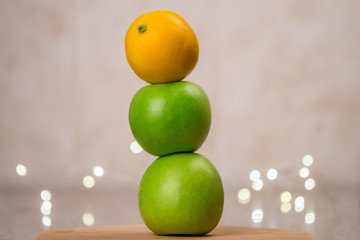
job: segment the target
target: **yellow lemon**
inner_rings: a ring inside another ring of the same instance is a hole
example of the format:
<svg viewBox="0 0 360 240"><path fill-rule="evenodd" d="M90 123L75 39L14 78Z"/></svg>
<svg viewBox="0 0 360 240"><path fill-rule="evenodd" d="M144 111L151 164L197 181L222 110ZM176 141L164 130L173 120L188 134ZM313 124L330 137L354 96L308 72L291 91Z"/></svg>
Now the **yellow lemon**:
<svg viewBox="0 0 360 240"><path fill-rule="evenodd" d="M187 22L179 15L170 11L164 10L160 10L146 13L137 18L130 26L125 37L125 50L127 59L129 64L138 77L151 84L176 82L184 79L195 68L199 54L199 47L197 38L194 32Z"/></svg>

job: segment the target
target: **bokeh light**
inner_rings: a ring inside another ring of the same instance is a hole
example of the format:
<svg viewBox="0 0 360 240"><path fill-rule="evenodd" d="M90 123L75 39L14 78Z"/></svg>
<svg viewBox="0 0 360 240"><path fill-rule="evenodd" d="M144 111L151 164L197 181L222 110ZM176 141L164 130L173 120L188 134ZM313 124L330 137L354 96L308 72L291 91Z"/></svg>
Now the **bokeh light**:
<svg viewBox="0 0 360 240"><path fill-rule="evenodd" d="M297 205L304 205L305 201L304 197L300 196L299 196L297 197L296 197L294 202L296 206Z"/></svg>
<svg viewBox="0 0 360 240"><path fill-rule="evenodd" d="M304 185L306 190L312 190L315 186L315 180L311 178L309 178L305 181Z"/></svg>
<svg viewBox="0 0 360 240"><path fill-rule="evenodd" d="M280 199L282 203L287 203L291 201L292 197L291 193L287 191L285 191L281 193L280 198Z"/></svg>
<svg viewBox="0 0 360 240"><path fill-rule="evenodd" d="M312 165L313 163L313 157L310 155L305 155L302 160L304 166L308 167Z"/></svg>
<svg viewBox="0 0 360 240"><path fill-rule="evenodd" d="M247 204L250 200L250 190L247 188L242 188L238 193L238 201L242 204Z"/></svg>
<svg viewBox="0 0 360 240"><path fill-rule="evenodd" d="M252 185L252 187L255 191L259 191L260 190L263 188L263 181L260 179L256 179L258 180L253 181L251 187Z"/></svg>
<svg viewBox="0 0 360 240"><path fill-rule="evenodd" d="M92 226L94 224L95 220L94 216L90 213L84 213L83 216L83 223L87 226Z"/></svg>
<svg viewBox="0 0 360 240"><path fill-rule="evenodd" d="M306 213L305 216L305 223L308 224L313 224L315 221L315 213L312 211L310 211Z"/></svg>
<svg viewBox="0 0 360 240"><path fill-rule="evenodd" d="M304 210L305 206L305 201L304 197L300 196L296 197L294 201L295 207L294 207L296 212L302 212Z"/></svg>
<svg viewBox="0 0 360 240"><path fill-rule="evenodd" d="M292 207L292 204L289 202L285 202L283 203L282 203L280 208L281 212L286 213L290 211Z"/></svg>
<svg viewBox="0 0 360 240"><path fill-rule="evenodd" d="M49 201L43 201L43 202L41 206L41 213L45 215L49 215L51 213L52 203Z"/></svg>
<svg viewBox="0 0 360 240"><path fill-rule="evenodd" d="M263 218L263 213L262 209L255 209L252 213L252 220L255 224L256 223L262 222Z"/></svg>
<svg viewBox="0 0 360 240"><path fill-rule="evenodd" d="M270 180L275 180L277 178L278 174L277 170L273 168L270 168L267 172L267 178Z"/></svg>
<svg viewBox="0 0 360 240"><path fill-rule="evenodd" d="M310 170L308 168L304 167L299 170L299 174L301 178L307 178L310 174Z"/></svg>
<svg viewBox="0 0 360 240"><path fill-rule="evenodd" d="M20 176L26 176L27 174L27 168L22 164L18 164L16 167L16 173Z"/></svg>
<svg viewBox="0 0 360 240"><path fill-rule="evenodd" d="M132 142L131 141L130 148L131 152L135 153L136 154L140 153L144 150L142 148L136 140Z"/></svg>
<svg viewBox="0 0 360 240"><path fill-rule="evenodd" d="M250 172L250 176L249 176L251 181L255 181L259 179L260 179L260 172L258 170L254 170Z"/></svg>
<svg viewBox="0 0 360 240"><path fill-rule="evenodd" d="M302 212L304 210L305 206L306 205L295 205L295 211L298 212Z"/></svg>
<svg viewBox="0 0 360 240"><path fill-rule="evenodd" d="M100 166L95 166L93 170L94 175L98 177L100 177L104 175L104 169Z"/></svg>
<svg viewBox="0 0 360 240"><path fill-rule="evenodd" d="M86 188L90 188L94 187L95 183L95 179L91 176L85 176L83 179L83 184Z"/></svg>
<svg viewBox="0 0 360 240"><path fill-rule="evenodd" d="M45 201L50 201L52 196L50 191L46 190L42 190L40 195L42 200Z"/></svg>
<svg viewBox="0 0 360 240"><path fill-rule="evenodd" d="M44 226L49 227L52 225L52 222L50 217L48 216L43 216L42 218L42 222Z"/></svg>

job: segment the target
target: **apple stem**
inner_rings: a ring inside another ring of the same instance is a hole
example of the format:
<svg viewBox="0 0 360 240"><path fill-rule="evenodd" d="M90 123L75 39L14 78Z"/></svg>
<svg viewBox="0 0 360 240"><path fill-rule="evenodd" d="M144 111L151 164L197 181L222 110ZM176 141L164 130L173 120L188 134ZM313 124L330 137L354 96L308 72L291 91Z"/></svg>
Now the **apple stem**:
<svg viewBox="0 0 360 240"><path fill-rule="evenodd" d="M139 34L141 34L145 32L147 28L146 24L140 24L142 25L137 25L138 30Z"/></svg>

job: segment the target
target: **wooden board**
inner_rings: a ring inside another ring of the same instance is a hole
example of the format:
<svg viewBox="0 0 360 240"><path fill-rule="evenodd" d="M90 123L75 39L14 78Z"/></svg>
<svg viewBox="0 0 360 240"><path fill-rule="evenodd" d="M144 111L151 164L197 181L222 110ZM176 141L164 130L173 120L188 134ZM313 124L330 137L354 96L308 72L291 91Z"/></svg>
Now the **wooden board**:
<svg viewBox="0 0 360 240"><path fill-rule="evenodd" d="M193 239L198 240L202 238L207 240L214 239L222 239L227 240L227 239L250 240L314 240L310 234L299 232L295 232L287 230L273 229L255 228L232 226L219 226L207 235L201 236L160 236L153 234L145 225L132 225L130 226L113 226L91 227L76 228L68 229L50 230L45 232L41 232L36 235L33 240L106 240L129 239L134 239L138 240L147 239L173 239L171 240L180 239L184 240Z"/></svg>

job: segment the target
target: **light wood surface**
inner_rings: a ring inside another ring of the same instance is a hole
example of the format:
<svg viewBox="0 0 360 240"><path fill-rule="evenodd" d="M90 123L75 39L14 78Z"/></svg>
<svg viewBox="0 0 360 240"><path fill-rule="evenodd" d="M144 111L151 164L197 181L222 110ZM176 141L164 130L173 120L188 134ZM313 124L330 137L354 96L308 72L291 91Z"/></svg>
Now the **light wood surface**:
<svg viewBox="0 0 360 240"><path fill-rule="evenodd" d="M255 228L232 226L219 226L207 235L201 236L160 236L153 234L145 225L132 225L130 226L109 226L89 227L66 229L52 230L38 233L33 240L104 240L127 239L134 239L138 240L147 239L180 239L184 240L191 239L198 239L205 238L206 240L211 239L222 239L227 240L227 239L250 240L313 240L312 236L306 233L289 231L288 230L272 229Z"/></svg>

